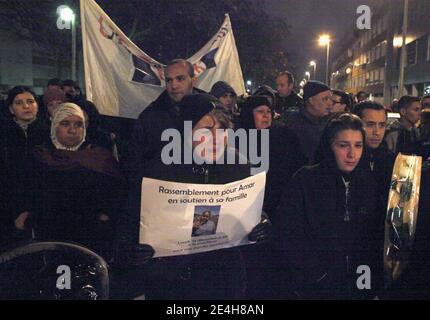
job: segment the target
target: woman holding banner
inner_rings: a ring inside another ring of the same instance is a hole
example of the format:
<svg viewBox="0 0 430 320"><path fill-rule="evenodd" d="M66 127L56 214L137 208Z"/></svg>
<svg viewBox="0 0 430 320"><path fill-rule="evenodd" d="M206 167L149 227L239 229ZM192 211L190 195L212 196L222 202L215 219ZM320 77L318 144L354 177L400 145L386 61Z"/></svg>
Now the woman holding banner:
<svg viewBox="0 0 430 320"><path fill-rule="evenodd" d="M278 208L281 219L281 243L284 254L284 260L292 271L292 279L294 291L297 297L301 299L369 299L374 297L380 283L382 271L383 225L385 214L377 209L377 191L375 181L357 166L363 151L365 133L360 119L353 114L343 113L331 118L324 129L320 143L318 164L300 169L291 180Z"/></svg>
<svg viewBox="0 0 430 320"><path fill-rule="evenodd" d="M236 248L218 250L210 252L164 258L150 259L154 252L150 246L132 244L137 242L140 217L140 192L135 192L133 209L129 212L133 215L126 218L126 225L122 229L118 260L123 261L128 260L130 265L134 265L136 269L135 273L143 277L143 286L134 290L143 290L147 299L234 299L243 298L246 284L243 261L240 250ZM213 151L196 156L202 160L211 160L198 165L194 156L192 164L178 164L166 165L159 159L155 159L149 163L149 178L167 181L198 184L225 184L244 179L250 176L250 166L245 160L243 164L225 164L216 164L216 160L226 155L227 141L226 136L222 142L215 145L217 137L213 141L206 138L192 144L193 151L198 146L211 141L214 145L209 147ZM215 102L210 96L202 94L186 96L179 106L183 121L192 121L193 132L201 129L215 137L216 129L227 129L232 127L232 123L228 115L221 108L217 108ZM270 225L269 221L265 220L256 226L249 236L250 241L259 241L267 238ZM128 278L133 278L133 283L128 283L127 288L136 283L136 276L128 273ZM240 157L237 152L235 157Z"/></svg>

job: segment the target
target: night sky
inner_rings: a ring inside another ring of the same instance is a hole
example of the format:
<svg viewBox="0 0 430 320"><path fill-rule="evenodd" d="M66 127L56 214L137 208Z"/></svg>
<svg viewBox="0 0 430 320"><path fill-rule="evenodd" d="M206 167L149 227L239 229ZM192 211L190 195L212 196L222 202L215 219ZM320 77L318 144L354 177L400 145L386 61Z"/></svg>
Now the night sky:
<svg viewBox="0 0 430 320"><path fill-rule="evenodd" d="M331 45L332 52L336 50L336 44L341 40L342 36L346 32L353 32L356 22L358 16L356 12L357 7L371 1L364 0L267 0L270 6L267 11L271 14L284 18L290 26L291 32L287 46L288 50L291 54L290 65L295 72L296 79L300 82L303 77L306 70L312 71L312 67L308 67L309 61L313 59L317 61L317 72L321 81L325 76L325 66L326 52L325 47L319 47L317 40L319 34L328 33L333 36L333 41Z"/></svg>

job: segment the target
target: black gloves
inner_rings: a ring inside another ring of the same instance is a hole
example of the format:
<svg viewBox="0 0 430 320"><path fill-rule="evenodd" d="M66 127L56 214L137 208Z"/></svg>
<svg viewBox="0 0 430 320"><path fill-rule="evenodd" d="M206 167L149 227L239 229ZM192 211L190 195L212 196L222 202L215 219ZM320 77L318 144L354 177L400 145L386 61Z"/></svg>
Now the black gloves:
<svg viewBox="0 0 430 320"><path fill-rule="evenodd" d="M145 244L138 244L133 247L132 256L132 263L133 265L138 267L143 265L147 263L153 256L155 252L152 246Z"/></svg>
<svg viewBox="0 0 430 320"><path fill-rule="evenodd" d="M151 245L143 244L132 244L125 242L120 242L117 246L116 252L114 260L114 264L119 267L126 268L131 267L138 268L146 264L153 256L155 252Z"/></svg>
<svg viewBox="0 0 430 320"><path fill-rule="evenodd" d="M271 238L272 230L272 225L269 219L265 218L259 223L259 224L254 227L252 231L248 234L248 240L251 241L259 242L263 241L267 241Z"/></svg>

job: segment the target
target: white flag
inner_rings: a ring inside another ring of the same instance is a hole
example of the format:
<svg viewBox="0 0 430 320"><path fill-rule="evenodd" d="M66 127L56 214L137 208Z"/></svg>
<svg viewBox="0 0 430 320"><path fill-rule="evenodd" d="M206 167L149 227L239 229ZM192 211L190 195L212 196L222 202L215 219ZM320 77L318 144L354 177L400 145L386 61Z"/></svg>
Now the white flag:
<svg viewBox="0 0 430 320"><path fill-rule="evenodd" d="M101 114L130 118L135 118L153 101L159 96L164 89L164 76L163 71L164 65L149 56L134 44L116 25L94 0L81 1L81 21L84 56L85 86L88 100L93 101ZM239 95L244 94L245 90L241 68L229 17L226 15L223 25L214 37L200 50L188 60L193 64L198 78L197 87L208 92L216 81L225 81L231 85Z"/></svg>

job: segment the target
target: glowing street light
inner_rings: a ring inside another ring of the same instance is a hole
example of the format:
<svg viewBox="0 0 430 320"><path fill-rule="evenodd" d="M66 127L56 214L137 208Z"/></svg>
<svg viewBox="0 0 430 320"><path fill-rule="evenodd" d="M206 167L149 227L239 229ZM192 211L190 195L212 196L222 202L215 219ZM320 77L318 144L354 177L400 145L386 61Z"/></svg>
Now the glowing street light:
<svg viewBox="0 0 430 320"><path fill-rule="evenodd" d="M315 80L316 78L316 63L313 59L311 62L310 60L310 66L313 67L314 77Z"/></svg>
<svg viewBox="0 0 430 320"><path fill-rule="evenodd" d="M60 11L60 18L65 21L68 22L72 22L75 17L73 10L71 8L64 6Z"/></svg>
<svg viewBox="0 0 430 320"><path fill-rule="evenodd" d="M309 80L310 79L310 75L311 77L310 72L306 71L305 74L306 78L307 76Z"/></svg>
<svg viewBox="0 0 430 320"><path fill-rule="evenodd" d="M72 35L72 57L71 76L72 80L76 80L76 25L75 21L76 17L72 9L65 5L63 5L57 8L57 12L59 15L60 19L66 22L67 23L71 23Z"/></svg>
<svg viewBox="0 0 430 320"><path fill-rule="evenodd" d="M322 46L326 46L327 50L326 59L326 84L329 85L329 60L330 48L330 44L331 40L329 35L328 34L324 34L319 37L319 45Z"/></svg>

